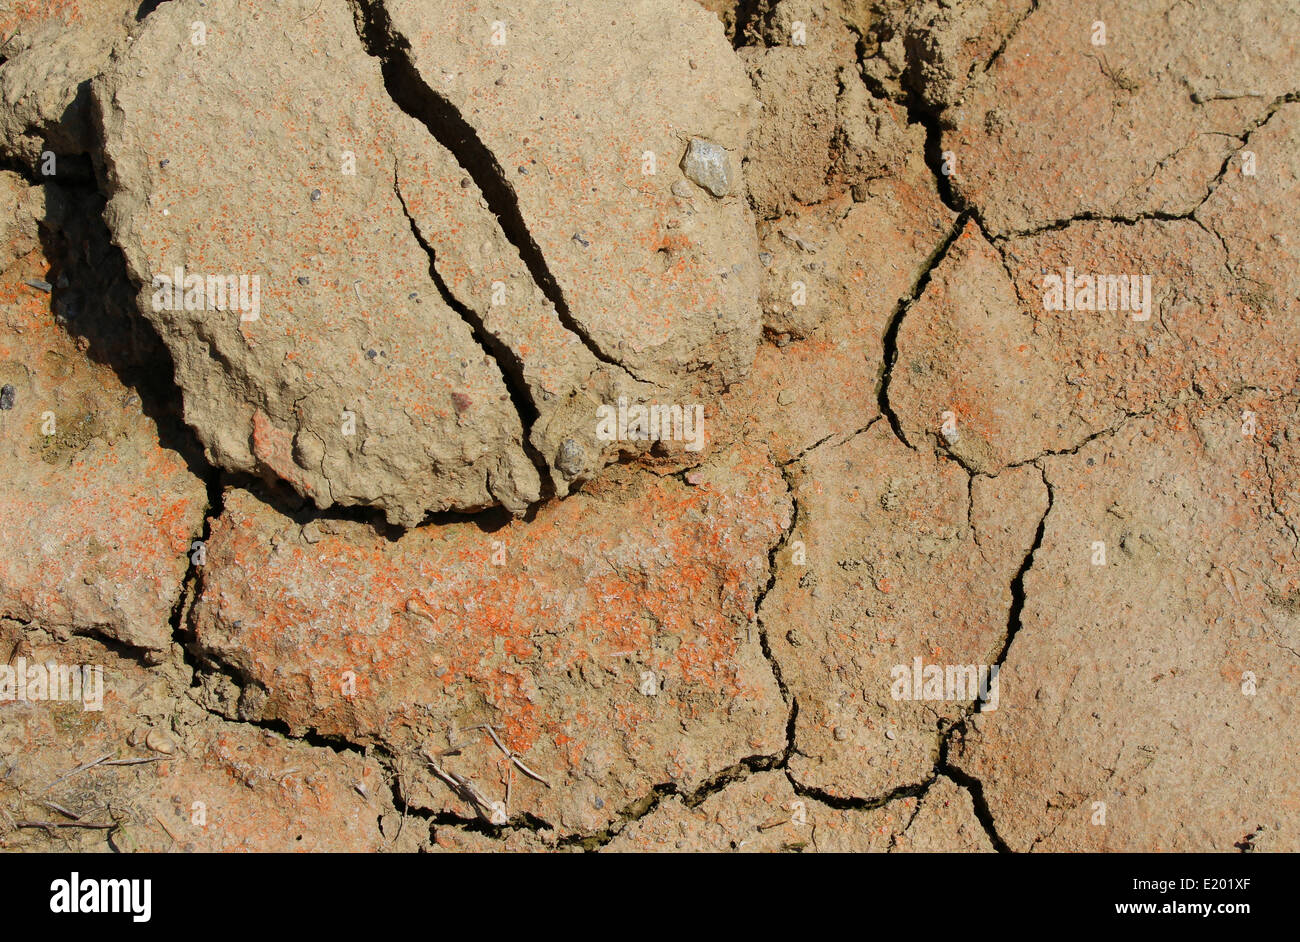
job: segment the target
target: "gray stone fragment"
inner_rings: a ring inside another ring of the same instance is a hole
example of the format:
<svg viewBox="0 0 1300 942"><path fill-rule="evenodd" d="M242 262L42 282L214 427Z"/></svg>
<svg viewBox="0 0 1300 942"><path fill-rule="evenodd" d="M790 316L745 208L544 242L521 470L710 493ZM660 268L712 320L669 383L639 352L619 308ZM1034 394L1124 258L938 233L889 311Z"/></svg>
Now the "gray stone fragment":
<svg viewBox="0 0 1300 942"><path fill-rule="evenodd" d="M726 196L731 190L731 171L729 158L726 151L720 146L709 141L694 137L689 144L681 166L687 177L716 197Z"/></svg>
<svg viewBox="0 0 1300 942"><path fill-rule="evenodd" d="M562 444L556 457L555 464L558 470L568 478L574 478L584 470L586 463L586 455L581 445L573 439L566 439Z"/></svg>

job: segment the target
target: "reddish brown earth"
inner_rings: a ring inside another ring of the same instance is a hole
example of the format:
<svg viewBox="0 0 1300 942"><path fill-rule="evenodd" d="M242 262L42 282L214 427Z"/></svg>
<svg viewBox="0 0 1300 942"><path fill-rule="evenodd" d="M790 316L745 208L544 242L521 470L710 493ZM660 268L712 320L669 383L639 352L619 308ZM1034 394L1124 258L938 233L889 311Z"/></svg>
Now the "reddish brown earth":
<svg viewBox="0 0 1300 942"><path fill-rule="evenodd" d="M426 28L433 0L208 1L201 25L181 3L19 2L0 4L0 722L0 847L17 850L606 851L1212 851L1300 849L1296 703L1300 701L1300 235L1300 17L1284 3L1071 3L1067 0L570 0L500 22L486 5L464 2ZM236 302L158 305L153 278L176 269L261 277L257 316ZM703 416L663 442L604 434L599 417L620 401ZM49 664L79 671L76 699L39 686Z"/></svg>

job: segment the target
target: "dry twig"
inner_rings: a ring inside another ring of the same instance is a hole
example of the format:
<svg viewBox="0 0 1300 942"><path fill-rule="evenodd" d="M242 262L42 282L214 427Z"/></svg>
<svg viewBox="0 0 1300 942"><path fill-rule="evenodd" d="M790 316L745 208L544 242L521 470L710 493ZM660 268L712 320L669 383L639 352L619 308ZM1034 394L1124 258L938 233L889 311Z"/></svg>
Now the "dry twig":
<svg viewBox="0 0 1300 942"><path fill-rule="evenodd" d="M47 829L58 828L112 829L118 826L116 822L100 823L77 821L60 822L21 820L16 822L17 828L43 828Z"/></svg>
<svg viewBox="0 0 1300 942"><path fill-rule="evenodd" d="M489 724L482 724L474 727L470 727L465 731L476 730L485 730L505 756L527 776L549 788L553 787L547 780L527 767L518 756L504 745L498 736L494 727Z"/></svg>
<svg viewBox="0 0 1300 942"><path fill-rule="evenodd" d="M80 765L61 776L40 792L42 794L48 791L56 785L72 777L98 765L105 763L112 758L113 753L108 753L98 759Z"/></svg>

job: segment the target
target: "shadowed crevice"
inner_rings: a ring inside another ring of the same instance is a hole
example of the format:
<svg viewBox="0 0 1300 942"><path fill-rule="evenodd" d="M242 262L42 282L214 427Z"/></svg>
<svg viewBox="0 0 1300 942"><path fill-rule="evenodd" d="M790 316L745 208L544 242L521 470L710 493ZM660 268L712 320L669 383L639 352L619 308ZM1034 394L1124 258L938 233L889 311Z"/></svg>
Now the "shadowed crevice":
<svg viewBox="0 0 1300 942"><path fill-rule="evenodd" d="M433 138L451 153L479 189L509 242L515 247L535 283L553 307L563 326L575 336L596 359L640 380L628 367L602 349L574 318L561 289L524 220L516 194L498 160L453 104L426 83L413 62L408 38L397 33L381 0L349 0L363 47L369 55L379 61L386 90L396 106L425 127Z"/></svg>
<svg viewBox="0 0 1300 942"><path fill-rule="evenodd" d="M901 423L890 402L889 389L898 355L898 333L905 316L913 305L922 297L930 282L933 273L947 256L950 249L965 227L968 215L963 213L956 218L950 231L942 243L937 246L926 263L909 296L901 299L885 328L882 338L882 370L877 392L878 409L886 419L898 440L910 449L916 450L915 446L907 439L902 429Z"/></svg>
<svg viewBox="0 0 1300 942"><path fill-rule="evenodd" d="M455 297L438 270L436 252L423 236L403 197L395 170L394 191L409 224L412 235L429 259L429 275L445 304L459 315L469 328L475 340L486 356L497 364L522 426L521 444L538 471L543 491L543 499L553 492L550 470L545 459L532 443L532 429L540 414L524 375L524 364L517 352L487 328L481 316L475 311Z"/></svg>

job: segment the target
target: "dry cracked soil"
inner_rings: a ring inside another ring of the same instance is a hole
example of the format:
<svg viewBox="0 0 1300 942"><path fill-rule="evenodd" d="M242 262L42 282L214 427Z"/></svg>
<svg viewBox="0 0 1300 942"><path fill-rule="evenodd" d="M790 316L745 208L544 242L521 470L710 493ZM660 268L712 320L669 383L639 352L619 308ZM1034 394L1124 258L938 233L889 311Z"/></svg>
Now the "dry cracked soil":
<svg viewBox="0 0 1300 942"><path fill-rule="evenodd" d="M1297 0L274 0L0 0L0 848L16 851L1300 851L1300 21Z"/></svg>

